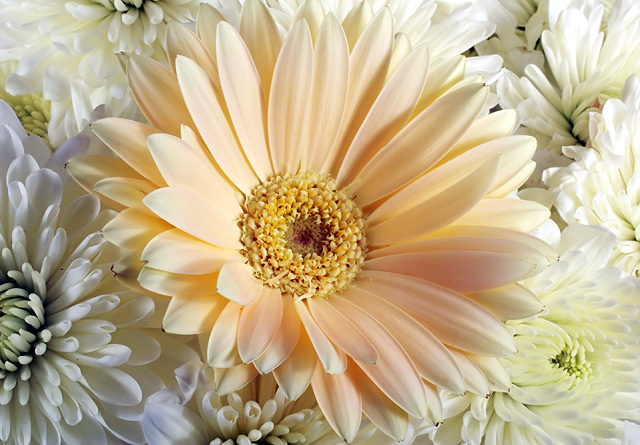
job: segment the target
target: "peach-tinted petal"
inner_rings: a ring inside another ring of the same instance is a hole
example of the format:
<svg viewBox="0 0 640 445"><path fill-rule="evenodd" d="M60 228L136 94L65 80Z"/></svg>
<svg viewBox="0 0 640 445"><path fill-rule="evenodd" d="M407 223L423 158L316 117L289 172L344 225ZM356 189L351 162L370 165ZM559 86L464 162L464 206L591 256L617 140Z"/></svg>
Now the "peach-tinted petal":
<svg viewBox="0 0 640 445"><path fill-rule="evenodd" d="M193 61L183 56L178 56L176 60L176 68L178 81L187 106L200 134L214 158L227 177L244 193L248 193L251 188L259 182L243 153L230 126L223 108L215 94L214 85L205 72Z"/></svg>
<svg viewBox="0 0 640 445"><path fill-rule="evenodd" d="M373 364L377 362L379 358L377 350L362 332L350 322L348 318L343 315L324 299L320 298L312 298L308 300L309 309L314 319L318 325L332 342L355 360Z"/></svg>
<svg viewBox="0 0 640 445"><path fill-rule="evenodd" d="M196 34L202 42L204 46L210 54L215 63L216 53L217 24L222 21L225 21L224 17L213 7L206 3L201 3L198 12L196 20Z"/></svg>
<svg viewBox="0 0 640 445"><path fill-rule="evenodd" d="M195 128L184 101L175 75L158 62L151 59L132 54L127 65L127 74L131 90L141 110L152 126L163 132L178 135L182 124L188 125Z"/></svg>
<svg viewBox="0 0 640 445"><path fill-rule="evenodd" d="M443 246L443 250L437 251L429 251L392 255L371 259L365 262L363 268L367 270L383 271L396 273L428 280L459 292L472 292L490 289L512 283L525 278L539 266L528 258L508 253L455 248L450 250Z"/></svg>
<svg viewBox="0 0 640 445"><path fill-rule="evenodd" d="M283 305L282 301L283 297L278 289L267 286L263 286L260 293L255 301L243 308L239 322L238 329L238 349L243 362L248 363L252 362L260 356L274 339L279 330L283 315ZM288 295L283 298L290 298Z"/></svg>
<svg viewBox="0 0 640 445"><path fill-rule="evenodd" d="M425 83L429 64L428 46L424 45L415 50L403 60L401 64L382 89L361 125L346 154L336 178L339 184L349 184L354 177L367 162L405 126L416 104Z"/></svg>
<svg viewBox="0 0 640 445"><path fill-rule="evenodd" d="M244 306L252 303L258 296L262 290L263 283L253 276L253 268L242 261L235 261L224 264L220 272L217 284L217 291L230 300Z"/></svg>
<svg viewBox="0 0 640 445"><path fill-rule="evenodd" d="M146 267L143 267L138 277L141 286L151 291L164 295L185 298L210 295L215 293L215 285L218 275L217 273L197 275L189 275L175 274Z"/></svg>
<svg viewBox="0 0 640 445"><path fill-rule="evenodd" d="M491 113L486 116L480 118L471 124L468 131L460 138L447 154L445 159L451 159L477 146L495 139L511 135L515 127L517 116L515 110L507 109L509 110L501 110Z"/></svg>
<svg viewBox="0 0 640 445"><path fill-rule="evenodd" d="M358 196L359 205L365 205L375 201L397 190L422 175L438 161L462 135L479 114L486 100L488 89L479 84L471 84L451 92L440 98L407 125L365 165L349 187L350 191ZM447 126L441 123L447 121ZM384 181L379 180L384 177Z"/></svg>
<svg viewBox="0 0 640 445"><path fill-rule="evenodd" d="M175 65L175 60L178 55L184 56L196 62L209 76L216 87L215 89L219 91L220 85L216 63L211 54L194 32L184 25L176 22L170 22L167 24L166 39L167 57L171 68L174 73L176 72ZM215 23L208 22L208 26L215 31L216 28Z"/></svg>
<svg viewBox="0 0 640 445"><path fill-rule="evenodd" d="M117 118L105 118L97 121L91 124L92 131L115 153L129 165L147 179L159 187L166 185L164 180L158 169L153 161L146 144L146 137L158 131L144 124L129 120Z"/></svg>
<svg viewBox="0 0 640 445"><path fill-rule="evenodd" d="M172 229L161 233L147 243L141 255L141 259L149 267L175 273L190 274L204 274L219 271L226 262L243 260L236 250L220 248L193 237L178 229Z"/></svg>
<svg viewBox="0 0 640 445"><path fill-rule="evenodd" d="M480 292L466 293L467 297L486 308L499 318L505 320L523 319L538 314L543 310L544 306L537 296L526 288L519 284L515 283L498 288Z"/></svg>
<svg viewBox="0 0 640 445"><path fill-rule="evenodd" d="M440 59L431 65L428 75L428 80L416 107L412 119L419 114L448 90L464 79L466 59L462 54L445 59Z"/></svg>
<svg viewBox="0 0 640 445"><path fill-rule="evenodd" d="M259 375L254 366L250 364L241 364L231 368L216 368L215 373L216 395L222 396L238 390L245 386Z"/></svg>
<svg viewBox="0 0 640 445"><path fill-rule="evenodd" d="M505 368L500 359L494 357L480 356L468 354L470 355L467 355L486 377L493 390L508 392L512 386L510 374Z"/></svg>
<svg viewBox="0 0 640 445"><path fill-rule="evenodd" d="M350 65L348 99L342 126L338 138L326 160L323 171L332 172L337 172L348 149L358 129L365 118L376 97L384 85L390 59L393 39L393 23L391 14L387 8L383 8L369 23L353 48L349 61ZM347 28L347 39L349 37Z"/></svg>
<svg viewBox="0 0 640 445"><path fill-rule="evenodd" d="M216 208L226 213L232 218L241 214L241 209L239 205L241 201L241 195L238 191L211 163L207 157L198 147L194 147L177 137L165 134L157 134L149 137L147 141L149 149L163 176L170 186L183 188L208 199L214 192L216 197Z"/></svg>
<svg viewBox="0 0 640 445"><path fill-rule="evenodd" d="M318 364L312 377L311 384L319 406L327 420L334 430L348 442L352 442L358 431L362 416L362 402L357 383L349 371L335 375L326 373L324 368Z"/></svg>
<svg viewBox="0 0 640 445"><path fill-rule="evenodd" d="M272 16L264 4L258 0L248 0L244 2L241 14L239 28L239 32L252 55L254 61L262 82L262 88L267 98L269 96L274 68L282 43L282 38L277 26Z"/></svg>
<svg viewBox="0 0 640 445"><path fill-rule="evenodd" d="M422 377L445 389L459 394L464 391L464 385L463 378L452 355L438 339L422 325L407 313L392 303L358 287L358 282L344 293L347 299L363 308L373 317L379 321L397 340L405 350L414 363L418 371Z"/></svg>
<svg viewBox="0 0 640 445"><path fill-rule="evenodd" d="M302 168L311 171L320 171L333 144L341 125L346 103L349 73L349 52L344 32L334 16L330 14L323 21L314 50L314 57L311 96L307 121L307 126L303 134L306 139L301 142L306 147L302 154Z"/></svg>
<svg viewBox="0 0 640 445"><path fill-rule="evenodd" d="M531 201L505 198L506 199L484 199L468 212L452 223L452 225L473 226L486 226L501 227L527 233L531 232L549 218L550 212L546 207L536 202Z"/></svg>
<svg viewBox="0 0 640 445"><path fill-rule="evenodd" d="M135 209L141 212L149 212L143 203L143 199L150 193L156 189L155 185L144 179L138 179L119 177L112 177L99 180L94 186L94 191L99 194L123 206Z"/></svg>
<svg viewBox="0 0 640 445"><path fill-rule="evenodd" d="M300 338L301 326L300 320L296 312L292 298L287 296L282 299L283 306L282 321L276 335L263 354L253 362L256 367L261 374L266 374L272 371L279 366L289 357L296 346Z"/></svg>
<svg viewBox="0 0 640 445"><path fill-rule="evenodd" d="M118 214L103 227L102 232L103 236L110 242L118 246L136 250L142 249L153 237L164 231L172 229L172 226L154 215L132 209L125 209Z"/></svg>
<svg viewBox="0 0 640 445"><path fill-rule="evenodd" d="M259 75L249 52L237 31L230 25L222 23L218 26L217 51L220 80L229 113L239 140L250 163L259 178L263 181L273 173L265 134L266 110L265 98L262 91Z"/></svg>
<svg viewBox="0 0 640 445"><path fill-rule="evenodd" d="M304 124L307 114L313 68L313 48L309 30L305 21L299 21L293 27L285 41L275 66L269 99L268 112L268 122L269 144L274 170L280 173L297 171L301 156L302 148Z"/></svg>
<svg viewBox="0 0 640 445"><path fill-rule="evenodd" d="M191 298L172 298L168 306L164 316L162 326L165 331L171 333L187 335L200 333L210 331L223 308L226 304L226 300L218 295L208 295Z"/></svg>
<svg viewBox="0 0 640 445"><path fill-rule="evenodd" d="M392 401L357 367L353 366L352 372L356 377L362 400L362 406L364 414L383 432L399 441L403 440L407 432L409 417L407 413Z"/></svg>
<svg viewBox="0 0 640 445"><path fill-rule="evenodd" d="M427 191L417 196L424 196L425 200L398 214L386 214L388 209L395 213L399 208L407 207L403 202L397 202L409 199L413 201L420 198L403 193L408 190L411 186L390 198L385 205L372 213L372 219L381 221L376 224L370 221L370 226L367 232L367 241L373 246L395 244L422 237L438 229L447 225L465 213L482 199L493 182L500 161L497 157L479 166L474 172L465 177L460 177L457 182L441 192L433 195Z"/></svg>
<svg viewBox="0 0 640 445"><path fill-rule="evenodd" d="M426 415L426 400L422 381L413 363L407 355L405 351L393 336L376 320L366 313L363 309L349 301L347 296L343 297L335 295L331 297L331 303L356 325L360 330L366 330L373 344L379 352L379 361L375 364L368 364L361 362L355 362L388 397L411 415L421 418Z"/></svg>
<svg viewBox="0 0 640 445"><path fill-rule="evenodd" d="M147 195L142 202L154 213L176 227L202 240L218 246L232 249L240 247L240 232L238 227L235 223L236 216L229 215L215 206L211 200L207 200L193 193L186 189L174 187L168 187L155 190Z"/></svg>
<svg viewBox="0 0 640 445"><path fill-rule="evenodd" d="M73 158L66 163L66 169L73 179L89 192L93 192L93 188L96 183L104 178L117 177L128 177L141 180L145 178L119 158L108 156L85 156ZM117 210L124 210L126 207L110 199L99 195L103 202Z"/></svg>
<svg viewBox="0 0 640 445"><path fill-rule="evenodd" d="M292 25L293 24L300 20L305 20L309 28L314 44L315 44L321 25L325 17L325 12L321 1L317 0L306 0L298 7L291 21Z"/></svg>
<svg viewBox="0 0 640 445"><path fill-rule="evenodd" d="M491 394L491 389L488 381L486 377L472 360L461 352L453 349L451 351L459 366L464 376L467 390L483 397L487 397Z"/></svg>
<svg viewBox="0 0 640 445"><path fill-rule="evenodd" d="M369 23L373 16L373 9L369 2L359 2L357 6L351 9L343 21L342 25L348 38L349 48L353 49L358 39L362 34L367 24Z"/></svg>
<svg viewBox="0 0 640 445"><path fill-rule="evenodd" d="M210 366L217 368L228 368L242 363L237 348L237 342L238 324L243 307L233 302L228 302L222 310L214 325L208 340L207 351L207 360Z"/></svg>
<svg viewBox="0 0 640 445"><path fill-rule="evenodd" d="M347 364L347 360L345 354L334 346L320 328L309 311L303 299L295 303L296 309L307 334L326 372L332 374L340 374L345 371Z"/></svg>
<svg viewBox="0 0 640 445"><path fill-rule="evenodd" d="M386 272L362 271L359 282L359 287L380 297L410 314L426 327L443 343L469 352L494 356L509 356L516 352L515 343L510 333L503 323L488 311L464 296L445 287L419 279Z"/></svg>
<svg viewBox="0 0 640 445"><path fill-rule="evenodd" d="M285 361L273 371L275 379L284 392L286 397L290 400L296 400L306 389L310 382L318 361L314 348L306 333L303 330L300 334L299 339L293 351Z"/></svg>

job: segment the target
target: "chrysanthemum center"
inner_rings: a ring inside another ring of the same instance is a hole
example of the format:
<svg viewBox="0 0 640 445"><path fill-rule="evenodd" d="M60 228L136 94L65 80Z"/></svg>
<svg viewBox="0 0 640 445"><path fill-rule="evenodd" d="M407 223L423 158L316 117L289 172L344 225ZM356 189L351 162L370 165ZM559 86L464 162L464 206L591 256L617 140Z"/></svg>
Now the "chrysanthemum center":
<svg viewBox="0 0 640 445"><path fill-rule="evenodd" d="M576 379L581 379L588 378L592 373L591 366L586 356L586 348L577 340L567 344L566 343L564 348L555 356L549 359L550 364L556 368L562 370L570 376Z"/></svg>
<svg viewBox="0 0 640 445"><path fill-rule="evenodd" d="M45 312L41 298L35 294L31 293L11 281L0 285L0 377L5 377L9 373L20 370L24 375L23 367L28 365L33 361L34 357L44 354L47 348L47 343L51 338L51 334L47 329L43 329Z"/></svg>
<svg viewBox="0 0 640 445"><path fill-rule="evenodd" d="M364 233L365 222L361 211L344 190L337 190L335 181L330 176L304 172L294 175L276 176L255 187L246 199L240 223L243 247L241 251L253 269L254 275L269 285L295 296L311 295L326 296L343 289L358 273L363 262L366 244Z"/></svg>
<svg viewBox="0 0 640 445"><path fill-rule="evenodd" d="M36 135L43 138L49 146L48 127L50 119L50 101L43 98L42 94L27 94L18 96L14 96L0 90L0 99L8 103L13 109L28 135Z"/></svg>

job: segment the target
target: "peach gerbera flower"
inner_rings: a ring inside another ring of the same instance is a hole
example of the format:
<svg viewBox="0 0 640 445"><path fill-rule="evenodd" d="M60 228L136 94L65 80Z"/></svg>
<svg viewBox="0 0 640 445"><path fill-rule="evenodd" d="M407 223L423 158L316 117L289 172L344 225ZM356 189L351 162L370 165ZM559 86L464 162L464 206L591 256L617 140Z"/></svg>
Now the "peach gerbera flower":
<svg viewBox="0 0 640 445"><path fill-rule="evenodd" d="M320 15L312 8L304 9L283 40L270 13L259 0L245 2L238 32L207 5L200 10L196 35L181 25L169 24L167 46L172 72L146 58L133 56L126 67L131 88L151 126L112 117L93 124L94 132L119 156L77 158L67 166L76 179L122 212L102 230L107 239L132 253L113 267L121 281L172 297L163 322L167 331L187 334L209 332L208 361L216 370L218 394L232 393L260 374L272 372L288 399L295 400L310 385L330 425L349 442L356 435L363 411L381 430L398 439L404 437L409 415L440 421L442 414L436 386L456 392L488 390L487 377L501 371L498 358L515 353L514 339L499 318L528 316L543 309L536 297L515 283L547 265L553 254L545 243L525 234L548 217L547 209L534 203L504 198L524 181L532 169L533 137L510 135L516 121L513 111L487 114L487 89L479 78L464 79L464 57L449 58L430 68L427 47L394 46L393 17L386 7L365 23L340 24L333 15ZM361 31L351 49L345 37Z"/></svg>

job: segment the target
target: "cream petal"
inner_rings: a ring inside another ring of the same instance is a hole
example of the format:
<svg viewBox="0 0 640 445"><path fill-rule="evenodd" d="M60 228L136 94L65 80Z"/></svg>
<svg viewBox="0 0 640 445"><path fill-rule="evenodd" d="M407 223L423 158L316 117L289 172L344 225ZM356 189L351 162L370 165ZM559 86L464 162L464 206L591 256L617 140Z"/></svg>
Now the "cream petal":
<svg viewBox="0 0 640 445"><path fill-rule="evenodd" d="M90 193L92 193L94 185L99 181L106 178L119 177L127 177L140 180L145 180L141 175L122 160L111 156L84 156L70 159L66 165L66 170L74 180ZM126 207L110 199L101 196L103 202L117 210L124 210Z"/></svg>
<svg viewBox="0 0 640 445"><path fill-rule="evenodd" d="M213 157L225 174L243 193L247 194L258 181L242 151L229 124L222 105L218 101L213 84L205 72L193 61L183 56L178 56L176 60L176 67L178 82L188 109L196 125L191 128L197 128Z"/></svg>
<svg viewBox="0 0 640 445"><path fill-rule="evenodd" d="M324 10L322 2L319 0L306 0L298 7L291 21L292 25L293 24L300 20L305 20L309 28L314 44L318 35L323 20L327 15Z"/></svg>
<svg viewBox="0 0 640 445"><path fill-rule="evenodd" d="M276 335L263 354L253 362L256 367L261 374L266 374L272 371L283 363L291 354L294 350L300 338L301 326L300 319L298 318L292 298L285 296L282 300L283 304L282 321Z"/></svg>
<svg viewBox="0 0 640 445"><path fill-rule="evenodd" d="M367 25L354 47L349 59L350 70L349 75L347 104L341 129L332 149L326 160L323 171L334 173L338 171L344 157L360 126L383 86L385 82L390 60L393 41L393 20L389 8L382 8ZM349 30L345 29L348 38L349 40Z"/></svg>
<svg viewBox="0 0 640 445"><path fill-rule="evenodd" d="M150 240L161 232L172 229L172 226L154 215L132 209L125 209L118 214L103 227L102 234L108 241L118 246L137 251L141 251Z"/></svg>
<svg viewBox="0 0 640 445"><path fill-rule="evenodd" d="M215 375L216 393L219 397L237 391L251 382L254 378L258 376L258 373L254 366L250 364L241 364L231 368L226 369L222 368L215 369Z"/></svg>
<svg viewBox="0 0 640 445"><path fill-rule="evenodd" d="M313 48L309 30L305 21L300 21L295 24L285 40L275 66L269 99L268 110L268 122L269 144L274 170L279 173L294 172L298 170L302 150L307 148L302 146L304 125L307 114L313 68Z"/></svg>
<svg viewBox="0 0 640 445"><path fill-rule="evenodd" d="M501 321L484 308L460 294L449 289L427 281L392 273L373 271L363 271L359 278L360 288L372 293L409 313L445 344L478 354L504 357L516 353L515 343L509 331Z"/></svg>
<svg viewBox="0 0 640 445"><path fill-rule="evenodd" d="M335 431L349 443L353 441L359 429L362 416L362 403L356 380L348 371L337 375L327 374L322 366L318 364L311 380L311 384L319 406L328 422Z"/></svg>
<svg viewBox="0 0 640 445"><path fill-rule="evenodd" d="M140 259L145 262L148 267L174 273L187 274L203 274L219 271L225 263L233 261L242 261L241 255L235 250L221 248L202 241L189 235L178 229L171 229L159 234L145 246Z"/></svg>
<svg viewBox="0 0 640 445"><path fill-rule="evenodd" d="M282 301L283 297L278 289L267 286L263 286L256 300L243 308L238 327L238 349L243 362L248 363L252 362L260 356L274 339L279 330L283 315L283 305ZM292 297L286 296L283 298L290 298Z"/></svg>
<svg viewBox="0 0 640 445"><path fill-rule="evenodd" d="M343 297L335 295L331 297L331 304L339 310L357 327L367 333L372 343L379 352L379 360L374 364L368 364L361 362L355 362L373 382L394 402L410 414L422 419L427 413L426 399L422 381L414 365L402 347L392 335L375 319L358 306L350 302L347 295Z"/></svg>
<svg viewBox="0 0 640 445"><path fill-rule="evenodd" d="M506 285L525 278L535 271L538 265L529 259L516 255L499 252L470 250L446 249L439 251L431 251L392 255L371 259L365 262L363 268L367 270L386 271L419 278L430 281L459 292L476 292Z"/></svg>
<svg viewBox="0 0 640 445"><path fill-rule="evenodd" d="M175 274L146 267L143 267L138 277L138 281L142 287L158 294L182 298L187 298L201 296L205 296L215 294L215 284L217 280L218 274L187 275Z"/></svg>
<svg viewBox="0 0 640 445"><path fill-rule="evenodd" d="M507 109L491 113L486 116L480 118L473 122L466 133L461 137L446 155L445 159L451 159L477 146L493 140L505 137L511 135L516 125L517 114L515 110Z"/></svg>
<svg viewBox="0 0 640 445"><path fill-rule="evenodd" d="M125 207L132 208L140 212L149 212L143 203L144 198L150 193L156 190L156 186L145 179L141 180L137 179L118 177L112 177L99 180L94 186L94 191L110 200L119 204Z"/></svg>
<svg viewBox="0 0 640 445"><path fill-rule="evenodd" d="M259 178L263 181L273 174L265 132L265 124L267 116L266 106L259 75L249 52L237 31L232 26L222 22L218 27L217 46L217 52L220 80L229 113L239 140L250 163Z"/></svg>
<svg viewBox="0 0 640 445"><path fill-rule="evenodd" d="M501 360L497 358L484 356L467 355L481 371L487 379L493 391L498 391L509 392L512 386L510 374L505 368Z"/></svg>
<svg viewBox="0 0 640 445"><path fill-rule="evenodd" d="M354 366L353 371L359 386L359 391L361 396L363 412L381 431L399 441L402 441L405 437L408 429L409 417L407 413L387 397L359 368Z"/></svg>
<svg viewBox="0 0 640 445"><path fill-rule="evenodd" d="M360 2L353 8L352 8L344 19L342 25L348 38L349 48L353 49L360 36L362 35L365 28L373 17L373 9L369 2Z"/></svg>
<svg viewBox="0 0 640 445"><path fill-rule="evenodd" d="M308 302L310 312L318 325L332 342L355 360L367 363L374 364L378 361L379 357L378 352L364 334L356 327L341 313L326 300L321 298L311 298Z"/></svg>
<svg viewBox="0 0 640 445"><path fill-rule="evenodd" d="M542 312L544 305L536 295L520 284L514 283L500 288L465 294L468 298L483 306L494 314L499 318L505 320L514 320L527 318Z"/></svg>
<svg viewBox="0 0 640 445"><path fill-rule="evenodd" d="M271 14L265 5L260 0L246 0L243 6L240 18L239 31L252 56L261 79L262 83L262 89L265 93L265 97L269 97L273 74L276 61L282 45L282 39L281 34Z"/></svg>
<svg viewBox="0 0 640 445"><path fill-rule="evenodd" d="M221 268L217 284L217 291L226 298L239 304L244 306L253 303L263 289L263 282L253 276L253 271L252 267L242 261L227 262Z"/></svg>
<svg viewBox="0 0 640 445"><path fill-rule="evenodd" d="M157 134L149 137L147 141L151 154L166 181L170 186L183 188L206 199L211 199L211 194L215 193L215 204L219 211L225 212L231 218L239 216L242 212L239 204L243 197L239 192L215 167L201 150L172 135L162 134Z"/></svg>
<svg viewBox="0 0 640 445"><path fill-rule="evenodd" d="M196 33L202 43L211 56L215 64L216 52L217 25L222 21L225 21L225 19L216 8L206 3L201 3L198 10L196 21Z"/></svg>
<svg viewBox="0 0 640 445"><path fill-rule="evenodd" d="M184 56L196 62L209 76L214 84L217 91L220 91L220 82L218 78L218 69L211 53L207 49L203 41L199 39L197 35L186 26L180 23L171 20L167 25L166 36L166 45L167 57L171 68L174 73L176 72L175 61L178 55ZM207 27L215 31L216 28L215 23L207 22ZM209 10L211 7L203 8ZM202 23L199 28L202 29ZM204 12L205 16L208 13ZM212 49L214 51L215 45Z"/></svg>
<svg viewBox="0 0 640 445"><path fill-rule="evenodd" d="M410 53L403 61L380 92L357 132L345 156L336 178L338 184L349 184L367 162L403 128L411 115L426 81L429 62L429 54L427 45L423 45Z"/></svg>
<svg viewBox="0 0 640 445"><path fill-rule="evenodd" d="M228 215L208 201L183 188L169 187L155 190L147 195L143 200L144 204L154 213L181 230L202 240L220 247L235 249L240 248L240 231L235 221L236 217Z"/></svg>
<svg viewBox="0 0 640 445"><path fill-rule="evenodd" d="M467 390L482 397L489 397L491 393L491 389L488 381L486 377L472 360L460 351L455 350L451 350L452 353L457 362L459 367L463 373Z"/></svg>
<svg viewBox="0 0 640 445"><path fill-rule="evenodd" d="M182 124L195 128L184 101L175 75L158 62L146 57L132 55L129 59L126 72L131 90L141 110L152 126L163 132L178 135ZM158 94L159 90L163 94Z"/></svg>
<svg viewBox="0 0 640 445"><path fill-rule="evenodd" d="M158 131L147 125L130 120L117 118L105 118L97 121L91 124L91 129L107 146L130 166L151 182L160 187L166 186L164 179L158 170L150 154L146 144L146 137Z"/></svg>
<svg viewBox="0 0 640 445"><path fill-rule="evenodd" d="M325 371L330 374L340 374L345 372L347 364L347 360L345 354L334 346L320 328L309 311L305 300L300 300L294 303L299 317Z"/></svg>
<svg viewBox="0 0 640 445"><path fill-rule="evenodd" d="M374 202L406 185L426 172L439 160L464 133L482 110L489 90L481 84L472 84L455 90L441 97L408 124L364 166L349 188L350 192L358 196L358 203L362 206ZM379 181L382 176L385 181ZM448 125L441 125L444 121ZM410 164L405 161L411 159Z"/></svg>
<svg viewBox="0 0 640 445"><path fill-rule="evenodd" d="M500 227L519 231L525 233L529 233L550 218L550 211L543 205L533 201L504 198L506 199L482 199L475 207L452 223L452 225L469 226L485 226Z"/></svg>
<svg viewBox="0 0 640 445"><path fill-rule="evenodd" d="M459 394L464 393L464 383L462 375L452 355L442 343L427 329L407 313L392 303L358 287L358 282L355 282L353 287L345 291L345 298L364 309L373 317L381 323L397 340L406 351L422 377L447 390Z"/></svg>
<svg viewBox="0 0 640 445"><path fill-rule="evenodd" d="M169 333L188 335L201 333L210 331L219 315L226 303L225 299L218 295L207 295L191 298L172 298L168 306L162 322L163 329Z"/></svg>
<svg viewBox="0 0 640 445"><path fill-rule="evenodd" d="M321 171L323 165L339 131L346 103L349 73L349 50L344 32L334 15L330 14L325 17L320 29L314 50L313 71L311 87L311 97L308 117L306 121L307 126L302 135L307 139L302 141L304 149L302 153L302 169L310 171Z"/></svg>
<svg viewBox="0 0 640 445"><path fill-rule="evenodd" d="M446 59L441 59L432 64L428 74L428 80L416 107L412 119L419 114L447 91L463 80L465 73L466 58L460 54Z"/></svg>
<svg viewBox="0 0 640 445"><path fill-rule="evenodd" d="M409 191L416 192L415 188L410 186L392 197L379 208L371 214L371 219L380 222L376 224L370 220L366 239L371 246L396 244L419 238L447 225L464 214L482 199L493 182L500 160L496 157L477 168L472 174L460 179L450 187L437 194L432 196L428 191L418 196L425 196L425 200L399 214L387 214L386 210L390 209L395 213L398 208L408 207L405 203L395 201L411 200L416 201L417 196L402 192Z"/></svg>
<svg viewBox="0 0 640 445"><path fill-rule="evenodd" d="M229 368L241 364L242 362L237 349L237 341L238 325L241 313L243 307L233 302L229 302L224 306L211 331L207 346L207 360L210 366L217 368Z"/></svg>
<svg viewBox="0 0 640 445"><path fill-rule="evenodd" d="M305 332L301 332L297 343L294 350L284 362L273 371L274 378L282 389L289 400L297 400L304 392L307 388L311 380L314 371L318 362L316 353L312 344Z"/></svg>

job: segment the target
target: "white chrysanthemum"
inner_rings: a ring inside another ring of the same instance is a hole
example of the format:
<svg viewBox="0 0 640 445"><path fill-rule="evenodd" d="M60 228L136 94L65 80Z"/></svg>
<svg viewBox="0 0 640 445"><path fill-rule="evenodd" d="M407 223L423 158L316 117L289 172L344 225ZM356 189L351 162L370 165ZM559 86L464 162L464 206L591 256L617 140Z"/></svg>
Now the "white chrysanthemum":
<svg viewBox="0 0 640 445"><path fill-rule="evenodd" d="M602 114L594 114L591 119L590 132L592 148L574 147L565 147L564 153L575 161L567 167L547 170L544 178L552 193L557 194L556 206L560 215L565 221L601 225L610 229L616 236L618 240L609 260L611 264L618 265L628 273L640 276L640 89L640 80L635 75L626 83L621 100L610 100L605 104Z"/></svg>
<svg viewBox="0 0 640 445"><path fill-rule="evenodd" d="M544 70L533 64L525 68L525 78L507 71L497 84L502 108L518 109L526 133L536 136L539 142L539 149L548 149L560 155L562 146L587 143L589 112L599 112L607 99L619 97L624 82L631 74L640 72L640 3L634 0L618 0L612 7L607 20L605 16L606 6L597 2L579 2L580 7L549 8L548 25L550 29L542 31L541 45L548 68ZM567 5L572 5L571 0L566 0Z"/></svg>
<svg viewBox="0 0 640 445"><path fill-rule="evenodd" d="M640 420L640 376L637 371L640 361L640 283L635 277L623 276L618 268L606 267L606 259L616 239L608 230L595 226L569 225L554 246L560 255L560 261L538 275L525 281L524 285L536 294L546 305L546 311L539 316L517 322L506 322L514 329L518 353L509 360L512 386L508 391L496 390L488 399L469 394L464 396L448 395L445 399L445 421L434 437L436 443L448 444L463 441L473 444L534 444L582 444L586 443L619 444L625 432L625 420Z"/></svg>
<svg viewBox="0 0 640 445"><path fill-rule="evenodd" d="M44 2L39 0L0 0L0 36L11 38L2 42L0 60L19 60L17 69L8 80L6 90L15 96L41 92L51 103L51 123L49 130L50 143L55 147L84 128L92 110L100 104L107 104L111 115L132 118L141 117L130 94L118 60L117 53L165 56L161 46L167 21L192 21L200 0L53 0Z"/></svg>
<svg viewBox="0 0 640 445"><path fill-rule="evenodd" d="M217 385L214 370L198 362L188 362L176 370L177 386L161 390L147 399L142 424L146 440L152 445L172 445L179 444L202 445L238 445L261 444L282 445L293 444L336 445L345 443L333 430L321 413L310 389L294 402L286 399L283 391L277 387L275 380L271 374L259 377L237 392L224 396L219 396L214 389ZM370 423L363 427L353 443L365 443L374 430ZM378 444L390 442L390 438L386 437Z"/></svg>
<svg viewBox="0 0 640 445"><path fill-rule="evenodd" d="M394 0L318 0L310 2L301 0L265 0L283 33L290 29L294 17L307 16L314 10L319 18L329 13L335 14L338 21L351 24L352 33L347 35L351 48L366 24L381 8L388 7L392 13L395 22L396 38L396 58L398 62L414 47L424 44L428 45L432 66L438 62L464 53L478 43L488 38L495 31L495 25L487 18L482 0L463 1L455 0L418 0L414 1ZM502 60L493 54L479 57L468 57L466 69L467 75L482 74L488 82L493 80L502 66ZM240 26L240 11L245 0L216 0L209 2L224 15L227 20L236 27Z"/></svg>
<svg viewBox="0 0 640 445"><path fill-rule="evenodd" d="M98 230L113 216L109 211L100 211L99 201L93 196L76 194L74 182L69 183L63 168L66 153L74 151L76 141L68 142L52 156L41 137L27 135L9 105L0 101L0 440L4 444L103 444L117 442L140 443L144 441L140 423L145 395L157 390L162 381L146 366L160 356L160 345L151 332L142 331L155 307L152 300L122 289L113 278L109 268L116 252L106 244Z"/></svg>

